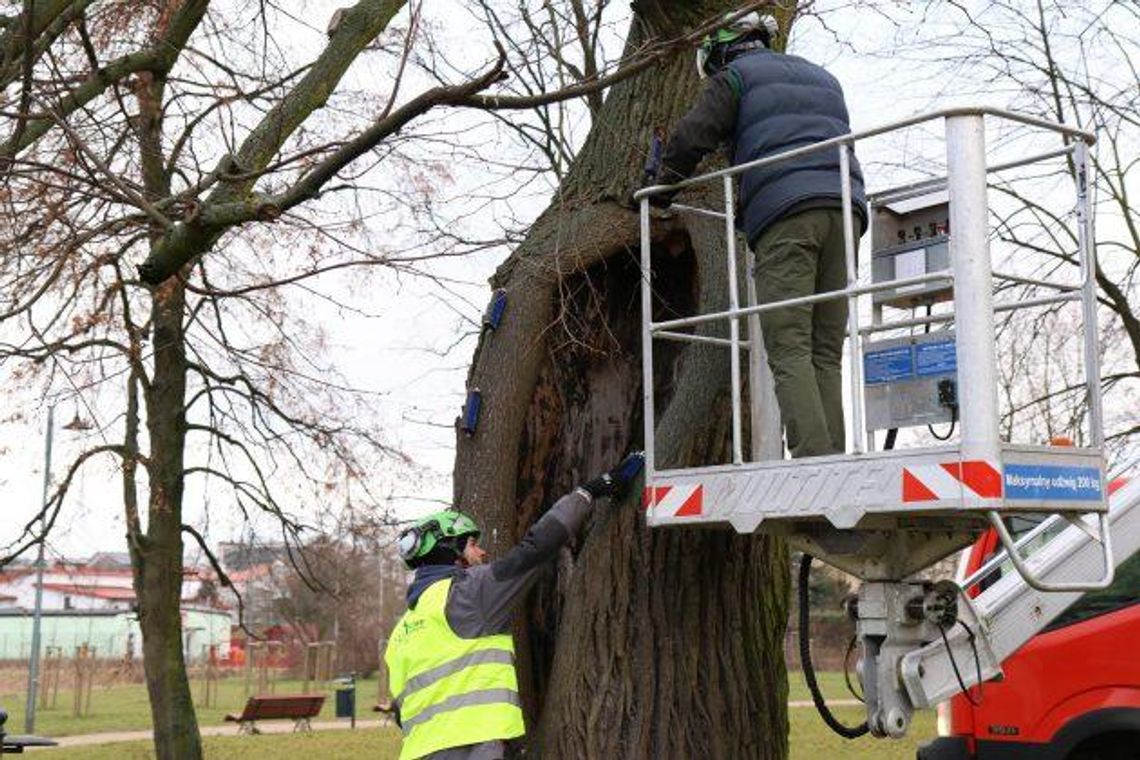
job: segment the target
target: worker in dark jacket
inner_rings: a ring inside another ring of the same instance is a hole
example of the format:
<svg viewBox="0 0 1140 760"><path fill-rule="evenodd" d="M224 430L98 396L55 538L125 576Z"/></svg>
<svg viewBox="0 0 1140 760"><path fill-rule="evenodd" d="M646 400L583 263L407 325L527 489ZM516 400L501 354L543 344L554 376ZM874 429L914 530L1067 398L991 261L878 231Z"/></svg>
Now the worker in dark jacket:
<svg viewBox="0 0 1140 760"><path fill-rule="evenodd" d="M426 757L436 760L498 760L504 756L506 740L525 734L514 664L514 646L510 631L513 614L539 573L556 558L560 548L579 532L596 498L620 496L641 470L644 458L639 452L626 457L618 467L594 479L558 500L527 532L521 542L496 561L485 565L486 553L478 544L480 532L473 520L456 510L429 515L399 536L399 553L415 574L407 593L408 609L394 627L385 654L395 712L404 736L400 760Z"/></svg>
<svg viewBox="0 0 1140 760"><path fill-rule="evenodd" d="M660 184L673 184L691 176L701 158L727 143L731 162L737 165L850 133L848 115L841 86L826 70L804 59L770 50L776 27L773 19L753 13L731 22L705 39L697 55L701 77L711 77L695 105L675 126L662 155ZM756 256L755 277L761 304L845 288L847 284L838 149L832 148L744 172L741 180L737 221ZM783 308L761 314L762 328L788 444L793 457L841 453L845 448L840 366L847 316L847 300L839 298L818 303ZM852 155L850 179L858 235L865 231L867 215L861 170ZM654 205L669 205L671 193L649 197Z"/></svg>

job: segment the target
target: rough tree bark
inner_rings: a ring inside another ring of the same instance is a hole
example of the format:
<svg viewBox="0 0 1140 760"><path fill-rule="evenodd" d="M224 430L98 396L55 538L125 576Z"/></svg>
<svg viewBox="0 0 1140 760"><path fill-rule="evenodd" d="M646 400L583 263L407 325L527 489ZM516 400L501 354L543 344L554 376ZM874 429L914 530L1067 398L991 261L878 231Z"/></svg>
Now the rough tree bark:
<svg viewBox="0 0 1140 760"><path fill-rule="evenodd" d="M619 757L785 758L787 752L786 677L782 652L788 588L786 549L774 539L704 530L649 531L632 503L596 512L581 544L563 558L557 582L544 584L534 593L518 631L519 669L533 747L544 758ZM456 503L479 517L491 553L502 552L561 494L642 444L638 216L619 203L640 175L645 146L654 126L674 124L699 90L690 54L679 54L661 67L612 89L557 196L492 282L508 292L508 310L501 326L480 341L468 381L484 396L477 434L457 442ZM659 343L655 356L658 466L728 461L728 352L696 345L671 349ZM722 222L679 217L655 222L653 257L656 319L725 307L727 294ZM723 0L637 2L626 50L634 50L652 36L670 36L733 6ZM706 192L695 202L720 205L719 195Z"/></svg>
<svg viewBox="0 0 1140 760"><path fill-rule="evenodd" d="M152 290L151 325L153 336L153 368L149 384L142 385L151 454L146 464L149 487L148 520L144 535L137 524L127 525L143 648L143 661L152 719L156 756L161 760L185 760L202 757L201 741L183 652L181 610L183 557L182 514L185 475L187 356L185 329L186 300L184 278L173 278ZM151 202L171 195L171 175L163 156L163 106L167 75L160 71L141 76L138 90L139 112L138 127L139 153L145 192ZM155 222L149 236L152 249L163 240L164 229ZM133 372L127 382L133 386L138 375Z"/></svg>
<svg viewBox="0 0 1140 760"><path fill-rule="evenodd" d="M152 454L147 466L150 489L148 511L149 517L145 535L132 542L144 666L154 729L155 747L159 760L171 760L201 757L201 743L182 649L181 604L182 570L182 501L184 480L186 359L183 336L185 299L182 283L172 280L155 290L152 312L155 350L153 377L145 395Z"/></svg>

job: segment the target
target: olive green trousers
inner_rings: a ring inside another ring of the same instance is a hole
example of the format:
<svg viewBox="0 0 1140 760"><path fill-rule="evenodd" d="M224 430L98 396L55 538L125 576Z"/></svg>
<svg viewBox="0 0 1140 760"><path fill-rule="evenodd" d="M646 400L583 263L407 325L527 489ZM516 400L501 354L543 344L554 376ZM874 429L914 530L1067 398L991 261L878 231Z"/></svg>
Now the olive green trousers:
<svg viewBox="0 0 1140 760"><path fill-rule="evenodd" d="M793 457L816 456L844 452L846 443L842 395L841 364L848 312L846 297L811 304L788 306L760 314L762 329L788 446ZM803 211L780 220L766 229L752 245L756 255L755 277L760 304L846 288L847 282L842 214L839 209L820 208Z"/></svg>

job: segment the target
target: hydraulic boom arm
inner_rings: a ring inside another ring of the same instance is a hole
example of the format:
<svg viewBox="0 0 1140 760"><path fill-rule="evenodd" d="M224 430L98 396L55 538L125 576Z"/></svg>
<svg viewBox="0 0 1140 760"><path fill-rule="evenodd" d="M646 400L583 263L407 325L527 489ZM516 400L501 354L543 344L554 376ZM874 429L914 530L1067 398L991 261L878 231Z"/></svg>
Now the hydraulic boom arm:
<svg viewBox="0 0 1140 760"><path fill-rule="evenodd" d="M1054 620L1082 595L1078 592L1043 592L1035 589L1017 572L1008 572L972 600L972 604L961 608L977 639L972 647L966 628L958 626L947 632L946 641L936 640L902 658L901 675L914 708L929 707L952 696L962 688L953 670L955 663L966 687L977 684L976 649L980 661L981 677L986 680L1000 674L1002 662ZM1103 557L1097 534L1086 524L1068 526L1029 558L1028 562L1041 578L1053 583L1092 577L1103 571ZM1140 479L1134 479L1110 496L1108 518L1114 560L1118 566L1140 549ZM962 584L967 589L1004 559L1004 551ZM1062 518L1058 516L1042 524L1032 535L1045 533Z"/></svg>

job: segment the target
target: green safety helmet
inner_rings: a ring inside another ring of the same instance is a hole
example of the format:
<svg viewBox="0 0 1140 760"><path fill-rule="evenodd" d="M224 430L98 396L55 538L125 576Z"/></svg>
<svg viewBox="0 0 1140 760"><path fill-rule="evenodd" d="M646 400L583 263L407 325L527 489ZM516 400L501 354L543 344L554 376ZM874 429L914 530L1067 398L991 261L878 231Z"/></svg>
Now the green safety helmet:
<svg viewBox="0 0 1140 760"><path fill-rule="evenodd" d="M401 533L398 538L398 550L401 557L410 568L414 561L427 555L438 546L449 549L455 553L457 557L462 553L467 537L479 537L480 531L477 525L470 517L456 510L447 510L428 515Z"/></svg>
<svg viewBox="0 0 1140 760"><path fill-rule="evenodd" d="M724 25L705 37L697 51L697 67L700 78L714 75L728 63L732 54L739 53L757 47L770 48L778 29L775 19L771 16L762 16L756 11L734 18L735 13L725 14Z"/></svg>

